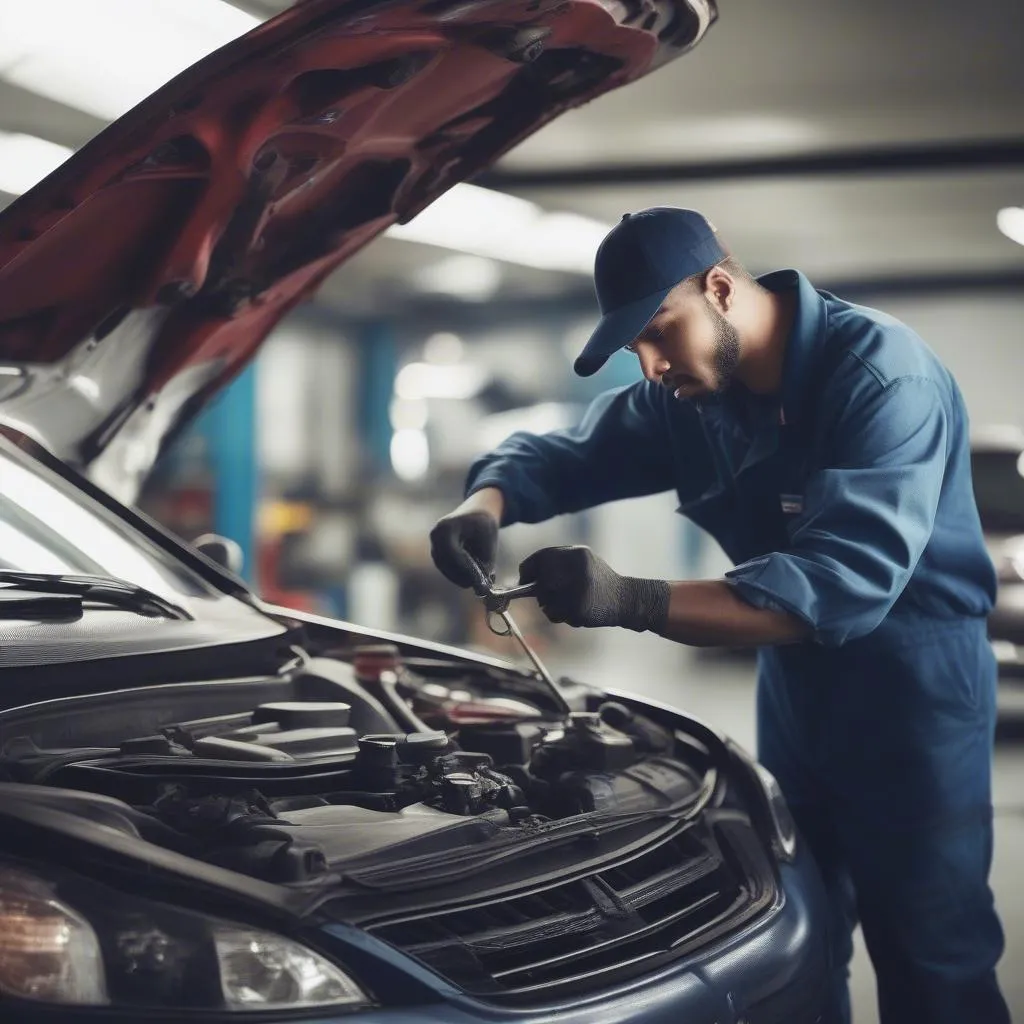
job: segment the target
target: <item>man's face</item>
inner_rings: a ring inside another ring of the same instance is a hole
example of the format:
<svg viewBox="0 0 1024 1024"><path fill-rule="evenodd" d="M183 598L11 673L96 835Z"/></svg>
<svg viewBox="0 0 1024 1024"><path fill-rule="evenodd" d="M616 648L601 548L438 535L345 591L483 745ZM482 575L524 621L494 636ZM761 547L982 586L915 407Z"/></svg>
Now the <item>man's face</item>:
<svg viewBox="0 0 1024 1024"><path fill-rule="evenodd" d="M683 400L724 391L730 386L739 362L740 341L736 330L702 292L680 288L669 294L656 315L637 339L626 348L638 355L644 376L671 389L676 398Z"/></svg>

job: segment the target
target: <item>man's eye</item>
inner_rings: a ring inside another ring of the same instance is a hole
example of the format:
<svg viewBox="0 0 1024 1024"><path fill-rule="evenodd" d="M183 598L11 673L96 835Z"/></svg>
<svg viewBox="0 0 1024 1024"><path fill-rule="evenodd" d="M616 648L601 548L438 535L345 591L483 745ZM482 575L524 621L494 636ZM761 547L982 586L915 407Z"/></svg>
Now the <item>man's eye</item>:
<svg viewBox="0 0 1024 1024"><path fill-rule="evenodd" d="M632 342L623 346L624 351L635 354L636 350L636 345Z"/></svg>

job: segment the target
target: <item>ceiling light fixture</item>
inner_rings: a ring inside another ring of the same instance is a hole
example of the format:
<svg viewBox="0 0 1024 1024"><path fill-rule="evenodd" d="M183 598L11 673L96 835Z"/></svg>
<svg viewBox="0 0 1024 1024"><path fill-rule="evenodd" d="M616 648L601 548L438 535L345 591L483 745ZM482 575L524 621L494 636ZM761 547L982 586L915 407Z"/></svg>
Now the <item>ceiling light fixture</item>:
<svg viewBox="0 0 1024 1024"><path fill-rule="evenodd" d="M407 430L425 430L429 417L428 401L424 398L406 399L394 396L389 406L389 420L394 431Z"/></svg>
<svg viewBox="0 0 1024 1024"><path fill-rule="evenodd" d="M428 363L449 365L461 362L464 356L465 346L460 336L451 332L443 331L430 335L423 345L423 360Z"/></svg>
<svg viewBox="0 0 1024 1024"><path fill-rule="evenodd" d="M1024 246L1024 207L1006 207L998 211L997 218L997 225L999 229L1006 237L1019 244Z"/></svg>
<svg viewBox="0 0 1024 1024"><path fill-rule="evenodd" d="M430 464L430 452L428 440L423 430L409 429L400 429L393 434L390 444L390 454L392 466L395 473L402 481L413 482L420 480L427 474Z"/></svg>
<svg viewBox="0 0 1024 1024"><path fill-rule="evenodd" d="M28 134L0 132L0 191L14 195L19 195L27 191L62 164L73 153L70 148Z"/></svg>
<svg viewBox="0 0 1024 1024"><path fill-rule="evenodd" d="M414 401L421 399L445 399L464 400L476 396L487 383L487 373L482 367L471 364L445 365L421 362L405 364L395 377L394 392L399 399Z"/></svg>
<svg viewBox="0 0 1024 1024"><path fill-rule="evenodd" d="M485 302L493 298L499 290L502 277L501 267L496 261L465 253L451 255L425 266L413 275L413 284L423 293L457 298L473 302Z"/></svg>
<svg viewBox="0 0 1024 1024"><path fill-rule="evenodd" d="M32 0L26 3L5 3L0 41L0 66L3 76L16 85L106 120L114 120L198 60L260 24L261 19L219 0L91 0L87 3L64 0Z"/></svg>
<svg viewBox="0 0 1024 1024"><path fill-rule="evenodd" d="M577 214L562 212L550 213L528 200L470 184L459 184L443 195L407 224L394 226L388 230L389 237L426 244L543 270L590 274L597 249L610 227L606 224Z"/></svg>

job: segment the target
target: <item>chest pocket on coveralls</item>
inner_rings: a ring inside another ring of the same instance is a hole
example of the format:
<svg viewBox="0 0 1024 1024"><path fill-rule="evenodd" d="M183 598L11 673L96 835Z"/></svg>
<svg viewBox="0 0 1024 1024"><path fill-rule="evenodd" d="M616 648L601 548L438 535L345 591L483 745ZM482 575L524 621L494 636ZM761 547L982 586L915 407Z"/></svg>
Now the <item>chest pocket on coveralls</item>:
<svg viewBox="0 0 1024 1024"><path fill-rule="evenodd" d="M738 563L757 556L788 547L791 527L802 511L810 456L801 438L790 428L778 427L738 450L736 444L712 444L718 479L696 497L683 501L677 510L713 536L732 560Z"/></svg>

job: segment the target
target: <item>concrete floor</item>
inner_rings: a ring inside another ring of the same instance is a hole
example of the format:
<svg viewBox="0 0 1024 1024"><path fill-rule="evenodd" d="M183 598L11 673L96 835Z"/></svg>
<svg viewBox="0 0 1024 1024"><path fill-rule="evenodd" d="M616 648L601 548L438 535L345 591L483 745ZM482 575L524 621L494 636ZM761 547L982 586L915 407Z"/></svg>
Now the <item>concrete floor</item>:
<svg viewBox="0 0 1024 1024"><path fill-rule="evenodd" d="M717 726L751 751L755 749L752 665L741 662L700 658L683 648L660 639L614 631L594 631L594 645L583 655L555 649L547 657L552 673L644 694L676 705ZM1024 861L1024 742L999 744L993 766L996 815L995 854L992 883L1006 934L1006 951L1000 967L1000 979L1014 1019L1024 1020L1024 888L1020 883L1021 865ZM856 1024L877 1024L873 972L858 931L851 983Z"/></svg>

